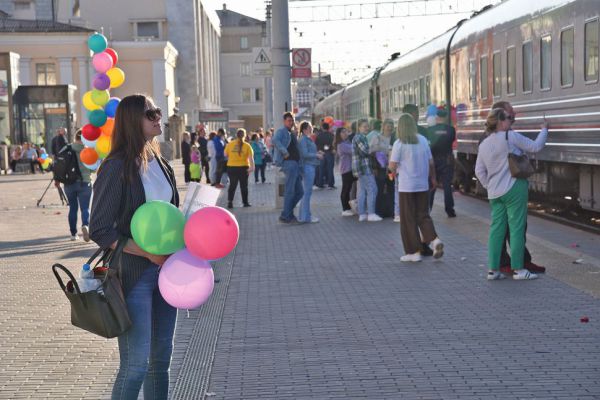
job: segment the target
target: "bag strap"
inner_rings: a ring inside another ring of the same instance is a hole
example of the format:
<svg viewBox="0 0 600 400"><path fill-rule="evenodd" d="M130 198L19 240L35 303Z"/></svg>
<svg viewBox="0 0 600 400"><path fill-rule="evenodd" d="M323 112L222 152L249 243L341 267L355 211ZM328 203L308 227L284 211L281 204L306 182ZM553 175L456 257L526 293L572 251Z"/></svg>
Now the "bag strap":
<svg viewBox="0 0 600 400"><path fill-rule="evenodd" d="M75 278L71 272L61 264L54 264L52 267L53 272L62 290L66 293L67 289L57 270L60 270L64 272L69 278L74 286L75 292L77 294L81 294L81 291Z"/></svg>

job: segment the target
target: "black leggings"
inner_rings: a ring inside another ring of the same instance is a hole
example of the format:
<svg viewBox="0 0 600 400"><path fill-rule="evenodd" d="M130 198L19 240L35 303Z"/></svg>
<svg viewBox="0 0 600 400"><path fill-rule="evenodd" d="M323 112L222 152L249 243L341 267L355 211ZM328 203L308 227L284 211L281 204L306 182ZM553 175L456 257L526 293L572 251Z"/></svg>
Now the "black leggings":
<svg viewBox="0 0 600 400"><path fill-rule="evenodd" d="M234 167L228 166L227 171L230 181L228 189L228 202L232 203L234 198L237 187L239 182L241 191L243 204L248 204L248 167Z"/></svg>
<svg viewBox="0 0 600 400"><path fill-rule="evenodd" d="M350 210L351 208L349 202L350 198L350 194L352 187L353 183L356 179L351 171L342 174L342 186L340 198L341 200L343 211Z"/></svg>
<svg viewBox="0 0 600 400"><path fill-rule="evenodd" d="M258 183L259 179L259 171L260 173L261 179L263 183L266 181L265 177L265 173L266 163L264 162L260 165L255 165L254 175L255 179L255 182Z"/></svg>

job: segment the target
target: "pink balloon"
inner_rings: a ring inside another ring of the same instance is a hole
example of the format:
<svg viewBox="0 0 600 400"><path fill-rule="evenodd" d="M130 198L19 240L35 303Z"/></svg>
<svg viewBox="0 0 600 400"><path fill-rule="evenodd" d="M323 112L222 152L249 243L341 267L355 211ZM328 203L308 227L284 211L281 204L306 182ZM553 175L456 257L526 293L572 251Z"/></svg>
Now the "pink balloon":
<svg viewBox="0 0 600 400"><path fill-rule="evenodd" d="M93 56L92 63L95 69L99 73L104 73L113 67L113 62L112 58L109 54L105 52L101 52Z"/></svg>
<svg viewBox="0 0 600 400"><path fill-rule="evenodd" d="M196 256L206 260L216 260L224 257L234 249L239 239L239 226L233 214L226 210L220 207L206 207L197 211L190 217L185 226L184 233L184 238L188 251Z"/></svg>
<svg viewBox="0 0 600 400"><path fill-rule="evenodd" d="M162 267L160 271L158 282L160 292L167 303L174 307L181 309L193 309L205 303L212 293L214 286L214 274L210 264L206 261L193 256L186 249L182 249L169 257Z"/></svg>

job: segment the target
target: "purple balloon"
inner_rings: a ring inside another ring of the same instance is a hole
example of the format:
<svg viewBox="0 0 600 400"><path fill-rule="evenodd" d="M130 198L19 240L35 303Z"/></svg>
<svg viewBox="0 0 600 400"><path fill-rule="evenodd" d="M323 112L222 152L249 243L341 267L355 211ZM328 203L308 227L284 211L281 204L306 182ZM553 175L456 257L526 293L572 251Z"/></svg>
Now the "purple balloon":
<svg viewBox="0 0 600 400"><path fill-rule="evenodd" d="M95 89L100 90L105 90L109 89L110 85L110 78L104 73L99 73L95 75L95 76L92 84Z"/></svg>
<svg viewBox="0 0 600 400"><path fill-rule="evenodd" d="M212 269L210 263L194 256L185 249L182 249L169 257L162 267L160 271L158 283L161 294L167 303L179 309L192 309L201 305L206 302L212 293L214 286L214 274Z"/></svg>

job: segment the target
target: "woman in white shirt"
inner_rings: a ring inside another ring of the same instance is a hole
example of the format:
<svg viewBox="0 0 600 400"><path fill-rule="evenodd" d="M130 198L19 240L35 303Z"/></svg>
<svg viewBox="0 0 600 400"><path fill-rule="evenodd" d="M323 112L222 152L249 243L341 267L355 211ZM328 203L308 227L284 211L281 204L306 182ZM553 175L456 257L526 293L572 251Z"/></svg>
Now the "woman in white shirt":
<svg viewBox="0 0 600 400"><path fill-rule="evenodd" d="M521 154L527 152L534 153L540 151L544 147L548 132L546 123L543 124L542 129L535 141L511 130L507 113L501 107L492 110L487 118L486 128L489 133L479 146L475 173L482 186L487 189L489 199L491 207L491 223L488 244L488 280L497 280L506 277L499 271L500 265L500 255L505 236L507 223L510 231L511 267L513 274L513 279L520 280L536 279L537 275L529 272L524 266L524 233L527 215L528 191L528 180L513 178L509 169L508 158L508 153Z"/></svg>
<svg viewBox="0 0 600 400"><path fill-rule="evenodd" d="M422 243L431 244L434 250L433 258L440 258L443 254L443 243L437 236L432 219L429 214L428 202L430 183L432 187L436 187L435 169L431 152L427 139L417 133L417 125L411 114L402 114L398 122L398 138L393 146L388 168L398 181L401 233L405 254L400 260L404 262L416 262L421 261Z"/></svg>

